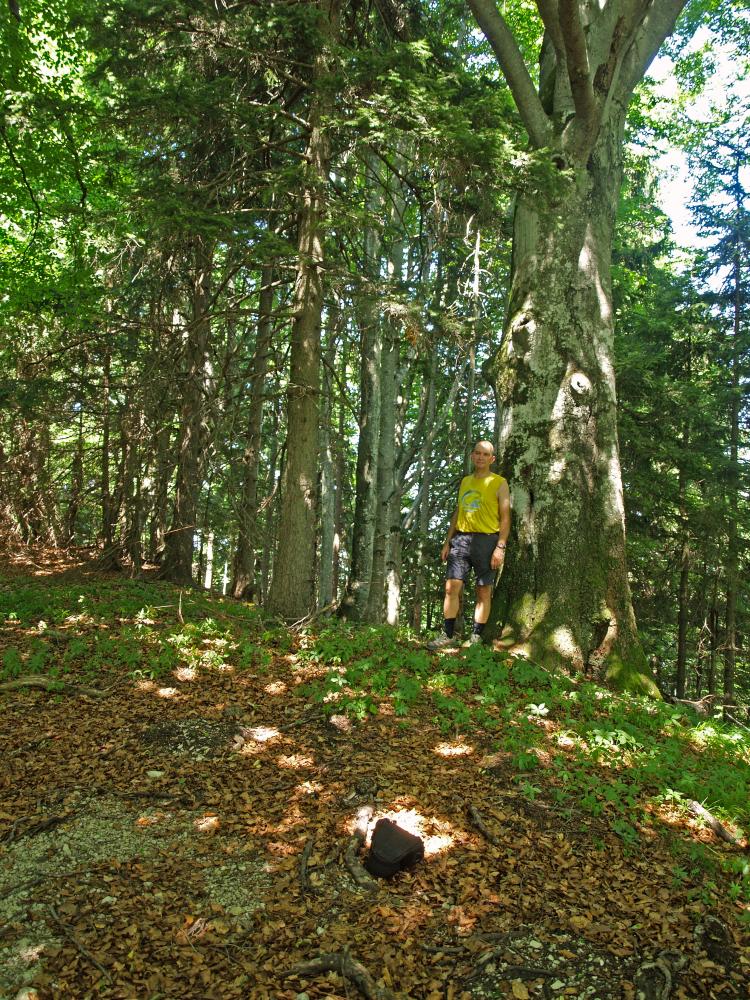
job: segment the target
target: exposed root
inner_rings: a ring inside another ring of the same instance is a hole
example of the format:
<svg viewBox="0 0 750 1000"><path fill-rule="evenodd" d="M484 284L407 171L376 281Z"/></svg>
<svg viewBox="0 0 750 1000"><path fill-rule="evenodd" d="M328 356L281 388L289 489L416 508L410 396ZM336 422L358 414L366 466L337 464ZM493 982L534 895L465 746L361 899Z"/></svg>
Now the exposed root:
<svg viewBox="0 0 750 1000"><path fill-rule="evenodd" d="M48 817L35 823L31 823L24 828L20 826L28 817L20 817L4 835L0 836L0 841L10 843L16 842L23 838L33 836L61 823L66 821L74 813L70 812L62 815Z"/></svg>
<svg viewBox="0 0 750 1000"><path fill-rule="evenodd" d="M345 863L354 880L360 888L372 891L378 889L378 883L367 873L357 856L366 839L368 827L374 811L373 806L363 806L358 811L354 834L350 840L345 853Z"/></svg>
<svg viewBox="0 0 750 1000"><path fill-rule="evenodd" d="M472 803L468 808L468 813L471 820L474 825L489 843L495 846L501 846L497 837L495 837L487 827L479 813Z"/></svg>
<svg viewBox="0 0 750 1000"><path fill-rule="evenodd" d="M337 973L357 987L361 994L368 1000L395 1000L395 995L387 988L378 986L372 976L365 967L351 956L350 951L346 947L342 952L321 954L316 958L309 961L299 963L283 973L283 978L306 978L332 971Z"/></svg>
<svg viewBox="0 0 750 1000"><path fill-rule="evenodd" d="M717 837L727 843L734 845L741 844L741 839L732 834L728 829L697 801L693 800L689 804L690 811L695 815L701 818Z"/></svg>
<svg viewBox="0 0 750 1000"><path fill-rule="evenodd" d="M99 698L108 697L109 691L82 686L45 675L24 675L11 680L0 683L0 691L7 690L15 690L23 688L37 688L56 693L75 694Z"/></svg>
<svg viewBox="0 0 750 1000"><path fill-rule="evenodd" d="M49 911L53 920L65 936L76 948L86 960L93 964L102 975L106 981L111 983L111 978L109 974L102 964L89 952L85 949L72 932L61 920L54 907L49 905Z"/></svg>
<svg viewBox="0 0 750 1000"><path fill-rule="evenodd" d="M315 892L310 883L307 869L309 861L314 845L314 837L311 837L307 842L303 851L300 864L299 878L300 890L302 895L311 892Z"/></svg>

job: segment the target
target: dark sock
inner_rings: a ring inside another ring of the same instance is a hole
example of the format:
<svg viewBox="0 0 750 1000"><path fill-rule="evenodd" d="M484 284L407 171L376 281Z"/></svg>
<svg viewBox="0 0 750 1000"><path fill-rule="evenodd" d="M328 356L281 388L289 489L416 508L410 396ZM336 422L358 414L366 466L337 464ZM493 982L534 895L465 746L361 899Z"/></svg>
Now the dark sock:
<svg viewBox="0 0 750 1000"><path fill-rule="evenodd" d="M444 629L445 633L448 638L452 638L454 634L456 618L449 619L444 619Z"/></svg>
<svg viewBox="0 0 750 1000"><path fill-rule="evenodd" d="M484 629L486 623L481 623L474 620L472 630L472 634L481 635Z"/></svg>

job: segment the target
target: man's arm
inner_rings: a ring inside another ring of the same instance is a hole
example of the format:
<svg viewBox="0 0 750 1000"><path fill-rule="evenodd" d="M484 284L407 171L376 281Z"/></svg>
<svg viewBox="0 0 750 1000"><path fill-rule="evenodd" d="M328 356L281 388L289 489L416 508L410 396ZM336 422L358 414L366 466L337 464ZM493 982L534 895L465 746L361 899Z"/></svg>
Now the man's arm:
<svg viewBox="0 0 750 1000"><path fill-rule="evenodd" d="M446 562L449 554L450 542L456 531L457 520L459 511L457 507L451 519L446 539L440 554L441 561Z"/></svg>
<svg viewBox="0 0 750 1000"><path fill-rule="evenodd" d="M497 492L499 526L499 536L497 546L493 552L491 559L491 567L496 570L503 564L506 545L510 530L511 518L510 495L507 481L503 480Z"/></svg>

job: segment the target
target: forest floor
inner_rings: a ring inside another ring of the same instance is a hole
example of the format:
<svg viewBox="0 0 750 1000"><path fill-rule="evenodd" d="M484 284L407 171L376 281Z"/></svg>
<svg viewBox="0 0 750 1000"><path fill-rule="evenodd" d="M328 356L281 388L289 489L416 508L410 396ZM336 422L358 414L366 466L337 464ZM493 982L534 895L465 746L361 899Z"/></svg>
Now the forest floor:
<svg viewBox="0 0 750 1000"><path fill-rule="evenodd" d="M613 695L581 679L554 677L526 662L506 663L484 648L430 656L408 633L319 622L295 631L269 621L254 607L157 582L101 573L86 555L6 552L0 573L0 998L216 998L469 1000L487 998L750 997L750 881L747 848L750 735L663 705ZM365 881L353 832L364 807L423 837L425 861L389 880ZM693 799L706 804L735 842L720 840L689 807Z"/></svg>

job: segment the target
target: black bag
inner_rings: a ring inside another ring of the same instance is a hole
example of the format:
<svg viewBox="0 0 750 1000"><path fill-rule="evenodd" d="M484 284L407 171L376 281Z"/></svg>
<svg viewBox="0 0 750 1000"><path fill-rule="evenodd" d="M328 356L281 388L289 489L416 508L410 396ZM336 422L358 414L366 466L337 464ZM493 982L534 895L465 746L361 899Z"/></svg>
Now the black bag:
<svg viewBox="0 0 750 1000"><path fill-rule="evenodd" d="M421 838L406 831L390 820L384 818L377 821L373 832L370 851L364 861L364 866L371 875L383 878L389 878L402 870L413 866L424 858L424 844Z"/></svg>

